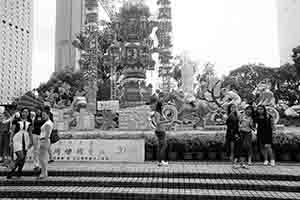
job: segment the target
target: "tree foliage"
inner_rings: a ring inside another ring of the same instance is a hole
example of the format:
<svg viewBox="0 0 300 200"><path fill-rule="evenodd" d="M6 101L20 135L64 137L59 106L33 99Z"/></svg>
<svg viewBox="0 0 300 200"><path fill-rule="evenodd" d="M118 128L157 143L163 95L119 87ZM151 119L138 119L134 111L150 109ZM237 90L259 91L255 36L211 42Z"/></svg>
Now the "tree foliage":
<svg viewBox="0 0 300 200"><path fill-rule="evenodd" d="M289 64L284 65L279 68L273 68L267 67L261 64L247 64L249 65L244 65L230 72L230 74L224 78L223 87L230 87L238 92L241 97L249 101L253 101L255 97L254 97L252 93L258 84L265 79L269 79L272 84L271 90L273 91L276 99L276 101L281 100L288 102L288 104L293 105L299 98L299 92L298 90L300 82L299 81L299 76L297 73L296 66Z"/></svg>

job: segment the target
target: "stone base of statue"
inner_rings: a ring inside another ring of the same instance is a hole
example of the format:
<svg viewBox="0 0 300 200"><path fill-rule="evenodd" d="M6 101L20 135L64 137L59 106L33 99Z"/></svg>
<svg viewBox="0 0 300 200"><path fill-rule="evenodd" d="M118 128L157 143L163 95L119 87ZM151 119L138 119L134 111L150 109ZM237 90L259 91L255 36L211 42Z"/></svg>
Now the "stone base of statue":
<svg viewBox="0 0 300 200"><path fill-rule="evenodd" d="M119 112L119 129L124 130L149 130L151 129L150 120L149 122L150 114L150 110L149 106L141 106L139 107L138 107L122 109Z"/></svg>
<svg viewBox="0 0 300 200"><path fill-rule="evenodd" d="M149 99L152 93L152 88L144 86L142 87L137 83L133 81L132 81L124 84L123 93L121 98L120 105L122 107L133 107L145 105L145 104Z"/></svg>
<svg viewBox="0 0 300 200"><path fill-rule="evenodd" d="M87 111L87 109L83 108L81 108L78 116L77 117L77 125L75 129L78 130L82 131L93 130L95 127L95 117L92 113Z"/></svg>

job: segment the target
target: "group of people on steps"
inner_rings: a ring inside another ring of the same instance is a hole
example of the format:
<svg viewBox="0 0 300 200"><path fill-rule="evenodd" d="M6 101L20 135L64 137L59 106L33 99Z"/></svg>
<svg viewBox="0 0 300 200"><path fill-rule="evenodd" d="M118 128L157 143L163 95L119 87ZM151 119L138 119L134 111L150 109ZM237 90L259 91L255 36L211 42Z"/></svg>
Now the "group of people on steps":
<svg viewBox="0 0 300 200"><path fill-rule="evenodd" d="M264 165L268 165L275 166L275 161L272 146L272 136L275 129L273 120L271 115L267 113L266 107L262 105L257 106L255 111L253 106L247 105L241 115L238 111L236 104L229 104L227 107L227 114L228 116L226 122L227 129L226 134L226 144L231 159L233 163L233 167L236 168L240 167L245 168L252 164L253 146L254 141L263 155L264 161ZM148 104L153 112L151 119L151 123L155 130L155 134L158 140L158 166L167 166L166 155L167 144L166 137L166 127L171 125L177 122L167 120L162 113L162 109L163 105L156 96L152 96L149 101ZM248 157L248 162L245 161Z"/></svg>
<svg viewBox="0 0 300 200"><path fill-rule="evenodd" d="M272 147L272 140L273 134L275 130L274 122L272 117L267 111L265 105L257 105L256 110L250 105L246 106L243 113L240 115L235 104L230 104L227 109L228 111L228 117L226 121L227 128L226 135L226 143L230 153L230 157L233 162L233 167L235 168L240 167L244 168L248 168L246 164L246 160L248 157L248 166L252 164L253 148L256 145L263 156L264 161L264 165L268 165L275 166L275 162L274 153Z"/></svg>
<svg viewBox="0 0 300 200"><path fill-rule="evenodd" d="M4 120L3 112L1 115L1 120L0 124L3 126L5 125L9 128L8 141L8 146L7 146L9 150L5 149L9 155L6 154L6 157L13 157L12 161L9 165L10 170L7 175L7 179L10 179L14 176L21 177L23 173L23 168L26 161L26 156L29 149L33 147L33 151L34 169L37 173L39 179L43 179L48 176L48 172L47 168L49 162L53 162L52 158L49 161L49 155L51 155L50 142L50 136L53 130L53 116L51 112L50 113L50 108L46 106L47 107L41 108L37 108L35 112L29 110L31 109L24 107L12 117L9 119Z"/></svg>

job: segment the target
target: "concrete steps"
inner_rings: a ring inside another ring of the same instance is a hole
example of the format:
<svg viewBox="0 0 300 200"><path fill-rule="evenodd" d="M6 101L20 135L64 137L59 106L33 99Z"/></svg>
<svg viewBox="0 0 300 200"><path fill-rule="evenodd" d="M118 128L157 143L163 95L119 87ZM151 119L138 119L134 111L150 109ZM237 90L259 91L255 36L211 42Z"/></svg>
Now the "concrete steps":
<svg viewBox="0 0 300 200"><path fill-rule="evenodd" d="M261 200L265 199L269 200L286 199L300 200L300 173L299 166L279 166L275 167L253 166L249 170L243 169L232 169L230 165L218 164L205 164L200 165L196 163L188 165L181 163L173 163L168 167L157 167L154 163L136 164L119 164L115 163L107 164L99 164L88 163L84 164L76 163L57 163L50 165L49 178L42 180L37 180L32 171L30 165L25 168L24 177L6 180L6 171L0 168L0 199L82 199L115 200L140 200L144 199L149 200L206 200L257 199Z"/></svg>

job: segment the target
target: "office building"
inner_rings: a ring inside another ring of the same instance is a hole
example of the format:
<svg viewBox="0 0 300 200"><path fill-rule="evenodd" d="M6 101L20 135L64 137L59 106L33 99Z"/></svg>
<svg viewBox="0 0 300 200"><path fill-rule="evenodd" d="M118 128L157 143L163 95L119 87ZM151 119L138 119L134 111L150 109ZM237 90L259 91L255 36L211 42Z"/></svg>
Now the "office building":
<svg viewBox="0 0 300 200"><path fill-rule="evenodd" d="M32 73L32 58L33 36L33 0L1 0L0 3L0 71L0 104L8 104L12 102L14 98L22 95L31 89Z"/></svg>
<svg viewBox="0 0 300 200"><path fill-rule="evenodd" d="M292 49L300 45L300 28L299 24L300 20L300 0L277 0L277 5L278 27L279 46L280 60L280 64L282 65L288 62L291 63L292 61L291 55L292 53Z"/></svg>
<svg viewBox="0 0 300 200"><path fill-rule="evenodd" d="M66 67L66 66L78 68L78 61L80 54L72 45L72 41L76 38L76 34L80 33L84 24L85 9L85 0L56 0L56 17L55 48L55 72L60 71Z"/></svg>

